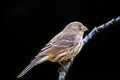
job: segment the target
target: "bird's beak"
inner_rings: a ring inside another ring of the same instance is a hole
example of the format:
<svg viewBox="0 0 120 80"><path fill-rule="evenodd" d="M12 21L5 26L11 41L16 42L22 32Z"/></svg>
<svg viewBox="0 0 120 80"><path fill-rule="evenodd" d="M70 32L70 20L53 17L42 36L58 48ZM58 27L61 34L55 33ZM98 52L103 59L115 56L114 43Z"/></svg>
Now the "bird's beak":
<svg viewBox="0 0 120 80"><path fill-rule="evenodd" d="M88 29L88 28L84 26L83 29L84 32L89 30Z"/></svg>

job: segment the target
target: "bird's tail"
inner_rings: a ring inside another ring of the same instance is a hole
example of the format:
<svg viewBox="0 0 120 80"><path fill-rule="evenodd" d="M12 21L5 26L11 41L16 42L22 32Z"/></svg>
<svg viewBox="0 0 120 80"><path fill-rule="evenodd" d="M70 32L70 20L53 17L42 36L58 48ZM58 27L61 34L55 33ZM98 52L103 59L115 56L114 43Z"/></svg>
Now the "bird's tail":
<svg viewBox="0 0 120 80"><path fill-rule="evenodd" d="M48 56L43 56L45 57L37 57L31 61L31 63L18 75L17 78L19 78L26 74L29 70L33 68L35 65L40 64L45 61L48 60Z"/></svg>

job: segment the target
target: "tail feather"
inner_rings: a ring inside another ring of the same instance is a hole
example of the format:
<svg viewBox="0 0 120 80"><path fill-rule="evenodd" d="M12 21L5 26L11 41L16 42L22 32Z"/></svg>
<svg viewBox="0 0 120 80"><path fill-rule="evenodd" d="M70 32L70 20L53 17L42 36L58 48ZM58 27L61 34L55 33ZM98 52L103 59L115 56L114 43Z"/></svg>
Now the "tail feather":
<svg viewBox="0 0 120 80"><path fill-rule="evenodd" d="M19 78L26 74L29 70L33 68L35 65L34 63L30 63L21 73L16 77Z"/></svg>
<svg viewBox="0 0 120 80"><path fill-rule="evenodd" d="M49 59L48 58L47 56L42 58L38 57L37 57L33 60L31 62L21 73L16 77L19 78L23 76L31 69L36 65L41 63Z"/></svg>

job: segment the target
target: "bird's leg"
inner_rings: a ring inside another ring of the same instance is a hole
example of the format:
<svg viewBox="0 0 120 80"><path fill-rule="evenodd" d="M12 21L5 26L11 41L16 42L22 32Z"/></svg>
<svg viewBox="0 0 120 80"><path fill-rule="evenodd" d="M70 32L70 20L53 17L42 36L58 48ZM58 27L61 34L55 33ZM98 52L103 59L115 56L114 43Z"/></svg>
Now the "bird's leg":
<svg viewBox="0 0 120 80"><path fill-rule="evenodd" d="M69 59L65 61L59 62L59 63L61 66L58 71L59 73L62 69L63 70L67 73L69 68L67 65L68 64L71 66L73 63L73 58L72 58L70 59Z"/></svg>
<svg viewBox="0 0 120 80"><path fill-rule="evenodd" d="M63 71L67 72L65 68L63 63L61 62L58 63L62 66L58 69L58 72L60 72L61 70L65 70Z"/></svg>
<svg viewBox="0 0 120 80"><path fill-rule="evenodd" d="M65 64L69 62L71 66L73 63L73 58L71 58L67 60L62 63Z"/></svg>

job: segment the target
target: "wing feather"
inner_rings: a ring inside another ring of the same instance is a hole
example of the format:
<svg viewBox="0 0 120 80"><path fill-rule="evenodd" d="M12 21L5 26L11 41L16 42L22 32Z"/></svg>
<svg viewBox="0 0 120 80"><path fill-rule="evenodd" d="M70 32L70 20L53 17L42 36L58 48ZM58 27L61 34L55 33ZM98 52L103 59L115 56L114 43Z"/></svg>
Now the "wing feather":
<svg viewBox="0 0 120 80"><path fill-rule="evenodd" d="M37 56L44 55L55 54L59 53L63 51L63 49L68 49L69 47L69 49L73 47L76 40L76 34L71 34L67 35L69 34L60 33L57 35L52 39L51 40L48 44L45 45L45 47L43 47Z"/></svg>

